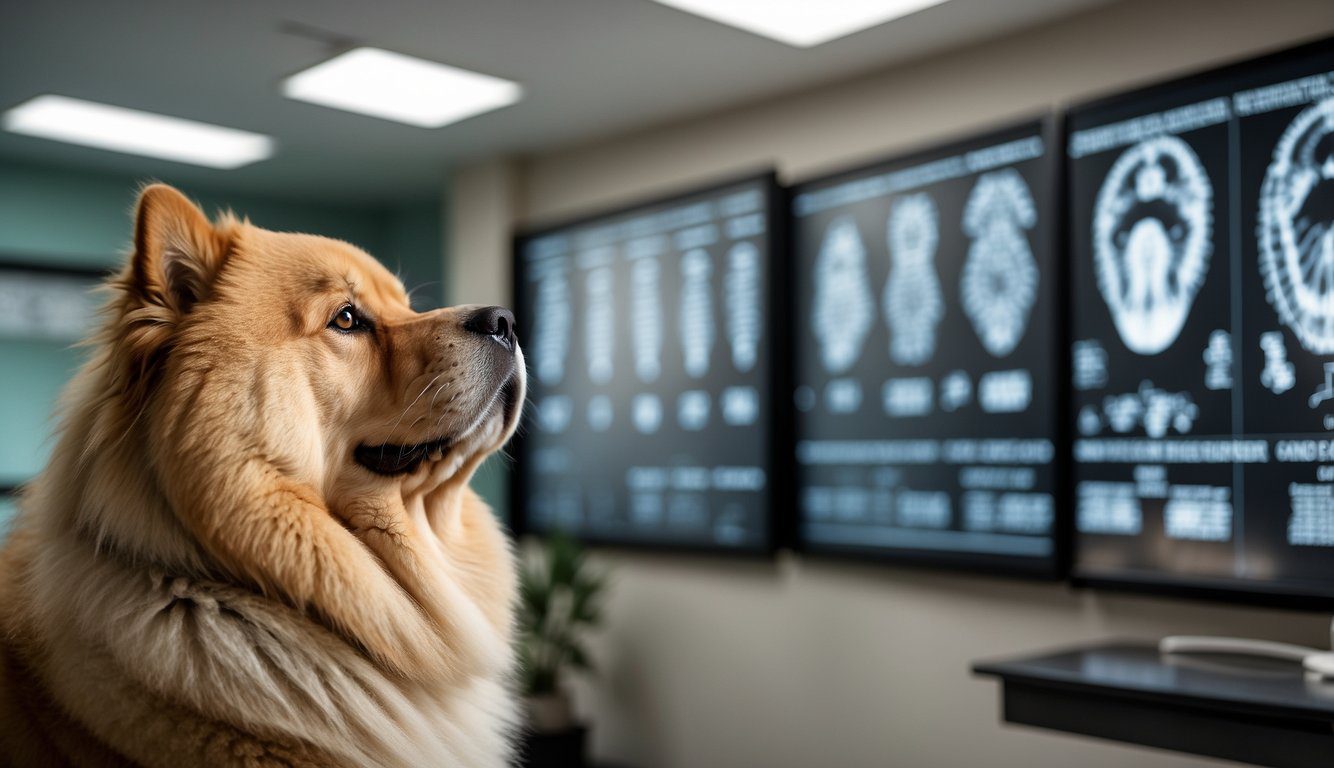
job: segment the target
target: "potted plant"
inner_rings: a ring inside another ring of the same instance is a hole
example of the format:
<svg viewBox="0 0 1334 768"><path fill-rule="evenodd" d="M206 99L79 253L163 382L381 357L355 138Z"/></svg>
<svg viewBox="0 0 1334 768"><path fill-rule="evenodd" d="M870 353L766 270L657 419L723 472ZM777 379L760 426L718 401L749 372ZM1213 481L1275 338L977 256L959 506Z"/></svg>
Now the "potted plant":
<svg viewBox="0 0 1334 768"><path fill-rule="evenodd" d="M518 655L529 728L523 746L523 763L531 768L550 765L573 766L583 765L584 745L587 729L576 723L569 695L563 683L568 672L591 672L592 665L583 636L601 623L601 598L606 585L605 574L590 571L582 548L569 536L558 534L551 537L520 569L520 593Z"/></svg>

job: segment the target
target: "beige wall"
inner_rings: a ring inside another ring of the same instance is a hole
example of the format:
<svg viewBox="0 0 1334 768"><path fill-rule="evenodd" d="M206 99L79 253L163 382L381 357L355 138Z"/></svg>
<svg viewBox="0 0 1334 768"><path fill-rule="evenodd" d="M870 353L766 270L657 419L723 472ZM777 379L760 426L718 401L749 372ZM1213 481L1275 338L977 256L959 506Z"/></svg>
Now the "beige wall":
<svg viewBox="0 0 1334 768"><path fill-rule="evenodd" d="M1106 766L1177 766L1210 764L1186 757L999 725L996 685L969 677L970 661L1102 637L1156 637L1169 633L1232 633L1314 644L1327 643L1327 617L1070 591L1067 587L903 569L832 564L783 556L775 564L607 552L598 558L615 572L606 629L595 646L602 674L579 690L579 707L594 722L597 755L644 768L727 766ZM534 224L754 167L774 164L787 181L1089 96L1334 32L1334 2L1139 0L1114 5L1019 34L817 90L532 158L517 167L507 204L520 223ZM507 285L508 264L499 252L456 250L456 297L470 285ZM454 217L455 245L497 239L494 211ZM488 166L460 175L452 200L486 194Z"/></svg>

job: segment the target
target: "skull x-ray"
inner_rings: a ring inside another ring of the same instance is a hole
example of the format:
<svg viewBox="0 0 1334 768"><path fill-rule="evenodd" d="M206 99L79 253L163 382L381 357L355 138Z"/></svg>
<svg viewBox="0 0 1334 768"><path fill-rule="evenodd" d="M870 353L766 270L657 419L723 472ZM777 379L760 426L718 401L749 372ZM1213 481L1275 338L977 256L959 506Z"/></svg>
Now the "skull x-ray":
<svg viewBox="0 0 1334 768"><path fill-rule="evenodd" d="M679 330L685 369L690 377L699 378L707 374L715 338L715 327L711 279L713 268L708 252L699 248L688 251L682 258L680 264L682 283L679 319Z"/></svg>
<svg viewBox="0 0 1334 768"><path fill-rule="evenodd" d="M1334 484L1330 448L1334 443L1334 89L1334 38L1074 108L1067 117L1072 306L1070 321L1077 373L1070 403L1078 434L1072 445L1072 480L1078 497L1073 572L1086 580L1129 581L1175 589L1208 589L1271 599L1334 600ZM1078 377L1078 360L1085 345L1096 345L1104 359L1098 376ZM1106 521L1133 507L1135 523L1113 528Z"/></svg>
<svg viewBox="0 0 1334 768"><path fill-rule="evenodd" d="M883 299L885 317L891 333L889 354L893 361L902 365L922 365L931 359L936 347L936 329L944 315L945 307L934 263L939 237L938 211L934 202L926 192L903 196L892 205L887 224L887 233L891 267Z"/></svg>
<svg viewBox="0 0 1334 768"><path fill-rule="evenodd" d="M1093 250L1098 285L1125 347L1141 355L1156 355L1171 346L1186 323L1195 297L1207 273L1212 249L1213 190L1204 168L1192 147L1179 137L1164 135L1142 141L1128 149L1116 160L1100 188L1093 216Z"/></svg>
<svg viewBox="0 0 1334 768"><path fill-rule="evenodd" d="M962 307L984 347L994 356L1003 357L1012 352L1023 336L1038 292L1039 270L1028 241L1027 231L1037 224L1037 215L1031 193L1022 176L1011 167L981 175L964 205L963 228L971 241L960 281Z"/></svg>
<svg viewBox="0 0 1334 768"><path fill-rule="evenodd" d="M732 246L727 255L727 271L724 281L724 290L726 306L727 333L733 364L738 371L748 372L755 366L761 332L760 254L755 245L749 242L741 242Z"/></svg>
<svg viewBox="0 0 1334 768"><path fill-rule="evenodd" d="M824 235L814 270L814 305L812 313L812 329L820 344L820 356L825 369L832 374L843 373L857 361L873 323L874 302L867 273L866 250L854 219L849 215L843 215L831 222Z"/></svg>
<svg viewBox="0 0 1334 768"><path fill-rule="evenodd" d="M1290 328L1304 348L1317 355L1334 354L1334 96L1312 105L1301 111L1281 135L1266 173L1259 201L1259 223L1260 267L1269 300L1282 322Z"/></svg>
<svg viewBox="0 0 1334 768"><path fill-rule="evenodd" d="M615 346L615 314L614 273L610 267L602 266L590 270L585 277L585 297L586 301L585 324L585 346L588 376L594 383L605 384L611 381L613 374L613 361Z"/></svg>

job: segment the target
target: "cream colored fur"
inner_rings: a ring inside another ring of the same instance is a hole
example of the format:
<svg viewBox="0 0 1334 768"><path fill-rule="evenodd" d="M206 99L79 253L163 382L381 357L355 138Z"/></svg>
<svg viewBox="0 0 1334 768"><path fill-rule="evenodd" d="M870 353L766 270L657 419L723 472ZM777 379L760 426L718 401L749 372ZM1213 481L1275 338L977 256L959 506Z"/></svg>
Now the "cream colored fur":
<svg viewBox="0 0 1334 768"><path fill-rule="evenodd" d="M508 686L514 577L508 541L467 483L477 465L512 434L523 397L523 358L516 346L510 359L488 339L461 327L472 307L412 313L400 283L369 256L344 243L311 236L268 232L228 216L213 224L175 190L157 185L143 191L136 214L134 254L111 288L105 326L92 342L92 356L64 394L62 428L49 466L26 492L0 559L0 765L188 765L499 766L508 762L513 706ZM448 437L448 444L402 475L377 475L352 458L356 445L414 445ZM373 319L374 331L342 334L329 320L348 302Z"/></svg>

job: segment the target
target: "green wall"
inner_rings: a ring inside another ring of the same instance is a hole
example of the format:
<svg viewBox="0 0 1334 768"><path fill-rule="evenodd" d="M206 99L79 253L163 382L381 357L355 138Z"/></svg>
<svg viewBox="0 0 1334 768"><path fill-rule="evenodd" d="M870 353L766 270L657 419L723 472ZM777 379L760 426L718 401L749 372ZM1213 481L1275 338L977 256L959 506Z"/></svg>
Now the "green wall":
<svg viewBox="0 0 1334 768"><path fill-rule="evenodd" d="M131 229L130 214L141 179L0 161L0 261L87 267L110 267L120 264L128 247ZM340 238L367 250L400 275L413 294L413 305L420 310L444 304L444 199L370 206L336 206L224 193L177 184L210 213L228 208L269 229L308 232ZM61 388L82 359L82 350L39 340L0 340L0 487L19 484L39 471L49 454L53 407ZM9 505L0 498L0 528L8 516Z"/></svg>

